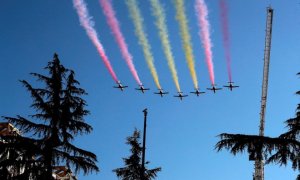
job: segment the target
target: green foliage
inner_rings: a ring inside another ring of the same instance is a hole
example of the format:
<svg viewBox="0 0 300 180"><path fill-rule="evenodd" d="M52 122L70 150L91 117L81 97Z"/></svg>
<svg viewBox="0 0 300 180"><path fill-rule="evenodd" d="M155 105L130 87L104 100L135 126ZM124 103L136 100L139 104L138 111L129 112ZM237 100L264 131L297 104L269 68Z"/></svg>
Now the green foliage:
<svg viewBox="0 0 300 180"><path fill-rule="evenodd" d="M31 73L37 80L43 82L45 86L44 88L35 88L28 82L24 80L20 81L31 95L33 102L31 106L37 113L26 118L21 116L11 117L2 117L16 126L25 134L33 138L28 138L20 136L6 137L2 137L10 140L5 141L4 146L1 146L0 153L4 153L10 148L15 148L18 152L22 152L19 159L15 162L11 162L4 166L2 160L0 163L0 169L7 169L8 166L21 166L26 168L22 175L34 176L34 179L39 179L33 174L37 174L44 179L52 179L52 167L64 163L75 168L75 173L82 169L85 174L95 171L100 171L96 164L97 160L96 155L72 145L72 142L77 135L87 134L92 131L92 127L85 122L84 117L90 112L85 109L86 104L85 100L80 97L87 94L83 89L79 87L79 82L75 79L75 75L74 71L65 68L59 61L57 54L54 54L54 59L44 68L49 72L48 76L36 73ZM33 173L29 171L34 170Z"/></svg>
<svg viewBox="0 0 300 180"><path fill-rule="evenodd" d="M125 162L125 167L121 168L114 169L113 172L115 172L118 178L122 179L123 180L142 180L142 176L143 170L141 161L142 152L142 148L140 142L139 144L140 137L140 133L136 128L132 136L128 137L127 136L127 140L126 144L130 145L131 147L130 151L131 155L127 158L123 158L124 164ZM160 167L152 169L147 169L145 166L144 175L144 179L147 180L155 179L155 176L156 178L158 172L162 170L161 169ZM150 162L146 162L147 165Z"/></svg>
<svg viewBox="0 0 300 180"><path fill-rule="evenodd" d="M291 162L294 170L300 170L300 104L297 105L295 117L285 121L286 126L289 130L279 136L274 138L263 136L252 135L236 134L230 134L224 133L219 135L220 141L216 144L215 148L218 152L223 149L229 150L233 155L247 151L249 155L249 159L254 160L266 160L266 164L271 163L276 163L280 165L287 165L288 162ZM297 91L295 94L300 95L300 91ZM297 179L300 179L300 175L298 175ZM300 76L300 73L296 74Z"/></svg>

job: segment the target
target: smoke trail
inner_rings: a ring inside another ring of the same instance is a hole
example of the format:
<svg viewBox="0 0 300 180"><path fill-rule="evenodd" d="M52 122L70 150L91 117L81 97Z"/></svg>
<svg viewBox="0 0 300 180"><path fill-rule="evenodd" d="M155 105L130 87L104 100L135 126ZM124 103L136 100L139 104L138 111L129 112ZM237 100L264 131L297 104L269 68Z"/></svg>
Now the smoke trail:
<svg viewBox="0 0 300 180"><path fill-rule="evenodd" d="M157 88L161 89L158 76L154 65L154 61L153 56L151 51L151 47L148 41L147 36L147 35L144 30L143 23L143 19L141 15L140 11L138 7L137 2L136 0L127 0L126 3L129 9L130 15L133 21L135 28L135 32L139 40L139 44L142 46L144 55L149 68L152 75L156 84Z"/></svg>
<svg viewBox="0 0 300 180"><path fill-rule="evenodd" d="M166 16L164 10L162 6L158 0L151 0L151 4L153 9L153 14L156 18L156 25L159 31L159 34L167 61L173 78L175 84L178 92L181 92L178 78L172 51L169 39L167 26L166 25Z"/></svg>
<svg viewBox="0 0 300 180"><path fill-rule="evenodd" d="M215 84L214 79L214 72L212 58L212 49L211 51L212 46L210 36L210 25L207 18L208 18L208 12L207 7L204 0L196 0L195 6L196 12L198 19L198 24L200 29L199 34L201 38L202 44L204 49L205 57L206 55L205 59L208 67L210 79L212 84Z"/></svg>
<svg viewBox="0 0 300 180"><path fill-rule="evenodd" d="M110 0L99 0L100 4L107 19L107 22L110 28L119 47L121 51L122 55L126 62L132 74L139 85L142 85L137 72L133 63L132 57L128 50L128 47L126 43L123 35L120 29L119 23L115 15L115 11L113 9L112 4Z"/></svg>
<svg viewBox="0 0 300 180"><path fill-rule="evenodd" d="M190 73L191 74L194 85L195 88L198 89L198 83L195 68L194 62L193 51L191 41L191 39L188 28L186 15L184 11L185 7L184 6L184 1L182 0L175 0L176 14L176 18L179 23L180 28L180 32L183 45L183 48L185 52L185 55Z"/></svg>
<svg viewBox="0 0 300 180"><path fill-rule="evenodd" d="M231 62L230 45L230 40L228 24L228 10L227 5L225 0L221 0L220 2L221 16L222 27L223 37L223 41L225 52L226 61L227 65L227 69L228 73L229 81L232 82Z"/></svg>
<svg viewBox="0 0 300 180"><path fill-rule="evenodd" d="M118 79L106 55L102 45L99 39L98 38L96 30L94 28L94 22L90 16L85 2L83 1L85 0L73 0L73 5L74 7L77 11L81 25L85 29L88 36L96 48L105 65L112 77L117 83Z"/></svg>

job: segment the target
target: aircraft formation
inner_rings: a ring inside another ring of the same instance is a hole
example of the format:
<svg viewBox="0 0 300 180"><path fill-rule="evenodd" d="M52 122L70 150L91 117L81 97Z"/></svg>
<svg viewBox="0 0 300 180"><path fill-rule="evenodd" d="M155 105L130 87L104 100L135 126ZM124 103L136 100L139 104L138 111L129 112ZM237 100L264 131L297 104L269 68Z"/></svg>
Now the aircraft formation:
<svg viewBox="0 0 300 180"><path fill-rule="evenodd" d="M146 31L143 15L143 11L140 9L138 0L125 0L129 16L132 22L134 32L140 47L144 55L145 60L158 91L154 93L162 97L168 93L163 90L159 78L159 74L156 69L151 44ZM182 100L183 98L189 96L183 94L181 89L175 61L175 56L172 50L172 43L170 38L164 2L157 0L149 0L152 12L155 22L150 24L155 24L162 50L168 65L176 90L178 94L174 96ZM189 93L199 96L204 93L199 90L196 65L192 41L193 37L190 31L189 23L184 0L174 0L173 7L176 14L176 19L178 26L178 30L183 52L194 87L194 91ZM138 86L139 87L134 89L143 93L151 89L144 87L137 70L134 65L133 55L130 52L123 33L116 13L113 7L112 1L108 0L99 0L100 6L107 22L108 26L120 52ZM196 23L198 26L198 35L204 50L205 61L208 70L211 87L206 89L215 93L223 88L216 87L215 78L210 24L208 17L209 12L205 0L194 0L194 12L196 16ZM113 65L110 61L101 42L95 27L95 23L92 17L89 13L85 0L73 0L73 4L79 18L80 24L86 32L89 38L96 48L105 66L113 79L118 85L113 88L118 88L122 91L129 86L123 86L113 68ZM220 8L222 16L220 18L222 26L223 41L229 84L224 86L231 91L238 86L233 85L231 69L230 39L228 25L228 14L226 0L220 0Z"/></svg>
<svg viewBox="0 0 300 180"><path fill-rule="evenodd" d="M229 83L228 81L228 85L224 85L223 87L227 88L231 91L235 88L236 88L240 87L236 85L232 85L235 83L230 81ZM124 91L125 88L128 88L128 86L124 85L119 81L117 81L117 86L113 86L113 88L117 88L121 90L122 91ZM211 88L207 88L207 90L209 90L213 92L215 94L218 90L222 90L222 88L219 88L214 84L213 83ZM161 87L159 90L158 88L158 92L154 92L154 94L160 95L162 97L167 94L169 94L169 92L165 92ZM184 93L180 91L179 90L178 95L174 95L173 97L180 98L178 99L183 100L183 98L187 97L189 95L183 94ZM141 91L144 95L145 91L151 90L149 89L151 88L146 88L142 85L139 85L139 88L135 88L135 90ZM199 89L195 89L195 91L189 93L197 95L198 96L205 93L205 92L200 91Z"/></svg>

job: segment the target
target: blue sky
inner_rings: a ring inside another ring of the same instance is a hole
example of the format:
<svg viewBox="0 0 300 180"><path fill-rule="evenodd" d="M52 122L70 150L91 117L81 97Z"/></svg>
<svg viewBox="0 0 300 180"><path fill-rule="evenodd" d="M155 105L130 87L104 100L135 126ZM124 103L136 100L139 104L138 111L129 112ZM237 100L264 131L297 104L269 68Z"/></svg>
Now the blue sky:
<svg viewBox="0 0 300 180"><path fill-rule="evenodd" d="M172 97L176 90L162 50L148 0L138 1L145 20L145 25L152 48L156 66L162 87L171 94L163 98L152 94L156 89L133 30L133 26L125 1L113 0L113 4L134 61L137 70L144 85L152 90L143 95L134 89L137 85L130 73L112 36L97 0L87 0L90 13L93 17L99 37L120 80L130 87L123 92L113 89L114 83L92 44L81 26L71 1L52 0L34 1L1 0L0 5L0 68L1 95L0 108L0 115L10 116L31 114L34 112L29 107L31 100L29 95L17 80L24 79L28 80L35 86L42 86L29 76L30 72L46 73L43 69L56 51L64 65L74 70L81 85L89 94L86 98L91 114L85 120L95 128L91 134L77 137L75 144L97 154L101 173L85 176L78 174L79 179L101 179L110 180L117 179L112 170L123 166L122 157L129 156L129 148L125 143L126 137L132 134L134 128L142 129L143 121L143 109L148 107L148 130L146 159L151 162L149 167L163 167L157 179L162 180L204 179L209 180L252 180L253 162L249 162L246 154L233 156L227 151L216 153L214 146L218 140L217 135L224 132L254 134L258 133L265 28L266 8L270 4L274 9L274 17L268 100L266 119L265 136L275 136L285 131L283 121L294 116L296 105L299 101L295 93L299 88L299 79L295 74L300 71L299 37L300 22L299 18L300 10L299 1L293 0L286 1L274 0L228 0L229 11L233 80L241 87L233 91L224 90L215 94L208 92L200 97L188 96L183 102ZM228 81L222 41L219 4L219 0L207 1L212 39L216 82L220 87ZM175 9L172 0L163 1L167 15L168 26L182 91L187 93L193 90L193 86L184 57L179 32L179 26L175 19ZM203 50L198 35L198 28L194 11L194 0L185 0L194 53L196 68L200 89L205 89L210 86L208 73L204 59ZM295 179L297 173L292 170L290 166L280 168L278 165L266 165L265 170L265 180Z"/></svg>

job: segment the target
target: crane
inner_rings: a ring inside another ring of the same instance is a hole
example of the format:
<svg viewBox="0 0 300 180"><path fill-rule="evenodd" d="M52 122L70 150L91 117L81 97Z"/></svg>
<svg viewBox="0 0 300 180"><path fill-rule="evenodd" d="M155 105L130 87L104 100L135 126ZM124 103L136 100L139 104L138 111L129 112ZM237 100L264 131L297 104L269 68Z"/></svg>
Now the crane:
<svg viewBox="0 0 300 180"><path fill-rule="evenodd" d="M268 83L269 69L270 59L271 41L272 31L273 13L273 9L269 6L267 9L266 31L265 40L264 58L263 77L262 86L261 103L260 116L259 135L264 137L265 119L266 105L267 101ZM254 180L264 180L264 163L262 159L260 159L256 158L255 163L255 167Z"/></svg>

